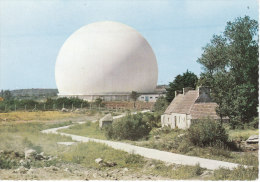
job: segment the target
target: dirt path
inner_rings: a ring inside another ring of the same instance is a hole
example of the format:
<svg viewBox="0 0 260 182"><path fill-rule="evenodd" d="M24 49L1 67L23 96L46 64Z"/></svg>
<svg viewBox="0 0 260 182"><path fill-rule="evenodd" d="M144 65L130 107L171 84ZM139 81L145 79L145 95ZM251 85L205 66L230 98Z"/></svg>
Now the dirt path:
<svg viewBox="0 0 260 182"><path fill-rule="evenodd" d="M171 163L183 165L187 165L194 166L199 163L201 167L206 168L212 170L218 169L222 167L230 169L240 166L238 164L227 162L214 160L184 155L152 149L137 146L120 142L96 139L92 138L75 135L64 133L58 132L59 129L63 129L71 126L73 125L68 125L70 126L64 126L62 127L43 130L42 133L49 133L60 134L66 136L70 136L74 141L83 142L87 142L91 141L99 143L105 144L115 149L121 150L130 153L138 154L144 157L151 159L159 160L167 163ZM115 117L118 118L125 116L123 115L120 115ZM79 122L79 124L85 123L83 122ZM148 111L143 111L146 112Z"/></svg>

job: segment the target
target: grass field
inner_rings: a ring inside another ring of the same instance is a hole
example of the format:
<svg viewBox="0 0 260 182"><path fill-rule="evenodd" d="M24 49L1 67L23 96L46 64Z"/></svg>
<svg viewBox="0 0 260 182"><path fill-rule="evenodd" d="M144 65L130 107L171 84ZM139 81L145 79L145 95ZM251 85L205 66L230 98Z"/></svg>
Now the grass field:
<svg viewBox="0 0 260 182"><path fill-rule="evenodd" d="M73 126L66 129L58 130L61 132L63 132L77 135L90 137L91 138L102 139L106 139L104 132L99 127L98 122L93 123L91 122L86 122L88 123Z"/></svg>
<svg viewBox="0 0 260 182"><path fill-rule="evenodd" d="M30 121L37 121L35 122L27 122L23 123L17 122L4 122L5 124L0 125L0 150L10 150L22 152L26 149L32 148L39 152L45 152L46 155L58 156L59 161L51 165L59 165L60 161L70 164L76 164L96 170L107 170L106 167L102 167L95 163L95 158L101 158L107 161L117 162L117 166L112 168L123 168L127 167L131 173L153 174L172 179L201 179L200 175L205 170L197 166L192 166L167 165L158 161L146 159L140 156L113 149L105 145L91 142L89 143L79 143L72 146L68 146L58 145L57 142L63 142L72 141L70 137L66 137L52 134L43 134L39 131L46 129L73 124L72 121L57 121L53 122L54 118L68 118L80 116L80 114L72 113L46 112L39 112L33 113L25 112L25 120ZM258 156L251 153L243 152L233 152L223 149L216 150L215 148L209 147L203 148L188 146L184 143L179 151L174 148L175 143L173 141L178 140L178 136L186 132L182 130L171 130L163 133L155 129L151 132L148 140L130 141L123 141L136 145L190 155L195 156L232 162L254 166L255 167L246 169L241 167L231 171L222 169L215 170L213 174L203 179L220 180L252 180L258 178ZM99 129L98 123L87 122L81 125L76 125L61 131L68 133L102 139L106 139L104 131ZM242 136L246 139L248 135L256 134L259 130L229 130L230 136L234 138ZM18 121L22 120L23 115L19 115L20 111L15 113L8 113L7 117L12 121ZM155 139L155 136L159 136L159 139ZM46 122L47 118L51 120Z"/></svg>
<svg viewBox="0 0 260 182"><path fill-rule="evenodd" d="M40 131L44 129L56 127L71 124L71 122L47 123L40 122L38 123L30 123L12 124L0 125L0 149L2 150L23 152L26 149L30 148L34 149L38 152L43 152L47 155L58 156L57 163L52 163L52 165L59 165L60 162L73 163L81 165L88 168L99 170L106 170L108 167L102 167L95 163L95 158L101 158L105 161L110 161L118 163L114 168L123 168L127 167L129 171L135 173L140 172L144 174L150 174L159 175L173 179L188 179L199 175L198 171L204 171L200 167L180 166L176 166L172 165L168 166L160 162L148 160L138 155L131 154L113 149L105 145L91 142L89 143L79 143L72 146L68 146L58 145L57 142L61 142L72 141L70 137L66 137L52 134L42 134ZM45 167L38 163L35 167ZM151 168L146 166L154 166Z"/></svg>
<svg viewBox="0 0 260 182"><path fill-rule="evenodd" d="M259 130L257 129L245 129L243 130L229 130L229 135L230 139L240 139L244 140L248 139L251 135L259 135Z"/></svg>
<svg viewBox="0 0 260 182"><path fill-rule="evenodd" d="M16 112L0 113L0 122L7 121L5 122L12 121L30 121L34 120L38 121L47 120L53 120L65 118L69 118L78 117L83 114L76 113L70 112L51 111L42 111L32 112L18 111Z"/></svg>

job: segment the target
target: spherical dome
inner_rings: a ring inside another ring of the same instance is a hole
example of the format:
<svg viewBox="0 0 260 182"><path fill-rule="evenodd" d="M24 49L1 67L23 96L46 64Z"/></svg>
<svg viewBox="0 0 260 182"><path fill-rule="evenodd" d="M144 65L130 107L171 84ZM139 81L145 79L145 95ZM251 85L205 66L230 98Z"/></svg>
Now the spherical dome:
<svg viewBox="0 0 260 182"><path fill-rule="evenodd" d="M72 34L65 42L60 50L56 63L55 74L57 87L59 91L59 95L88 95L126 93L133 91L141 93L153 92L156 86L158 77L158 70L156 58L151 47L141 34L129 26L115 22L106 21L102 22L92 23L81 28Z"/></svg>

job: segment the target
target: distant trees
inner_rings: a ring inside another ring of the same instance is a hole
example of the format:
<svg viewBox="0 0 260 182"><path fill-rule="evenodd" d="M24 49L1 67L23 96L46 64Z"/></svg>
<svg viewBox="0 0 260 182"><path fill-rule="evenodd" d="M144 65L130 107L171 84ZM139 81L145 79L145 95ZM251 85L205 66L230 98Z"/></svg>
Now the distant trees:
<svg viewBox="0 0 260 182"><path fill-rule="evenodd" d="M258 77L259 79L258 68L259 62L258 58L259 54L258 38L258 22L249 18L248 15L242 18L238 18L233 22L228 22L222 35L214 35L210 42L203 49L203 53L197 61L199 63L203 66L204 73L201 73L200 84L212 87L212 96L219 106L217 110L220 116L228 116L231 120L232 127L234 128L242 124L250 122L253 118L258 115L257 111L258 101Z"/></svg>
<svg viewBox="0 0 260 182"><path fill-rule="evenodd" d="M4 100L11 100L12 99L12 95L10 90L1 90L0 95L0 97L4 98Z"/></svg>
<svg viewBox="0 0 260 182"><path fill-rule="evenodd" d="M180 74L175 77L174 81L169 83L169 88L166 89L166 98L168 102L170 102L174 99L175 95L175 91L177 91L181 90L186 87L190 87L194 89L196 88L196 85L198 80L197 76L193 73L187 70L186 72L181 75Z"/></svg>

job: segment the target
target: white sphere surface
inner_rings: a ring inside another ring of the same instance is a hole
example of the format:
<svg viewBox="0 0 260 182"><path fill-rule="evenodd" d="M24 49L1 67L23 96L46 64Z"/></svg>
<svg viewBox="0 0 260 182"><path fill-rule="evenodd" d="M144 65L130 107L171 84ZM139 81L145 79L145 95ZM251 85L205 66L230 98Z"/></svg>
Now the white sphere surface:
<svg viewBox="0 0 260 182"><path fill-rule="evenodd" d="M61 48L57 58L55 70L56 83L59 91L59 95L94 95L105 94L128 93L132 91L136 91L140 93L146 93L153 92L157 84L158 74L158 70L156 58L151 47L141 34L129 26L116 22L106 21L102 22L92 23L81 28L72 34L65 42Z"/></svg>

